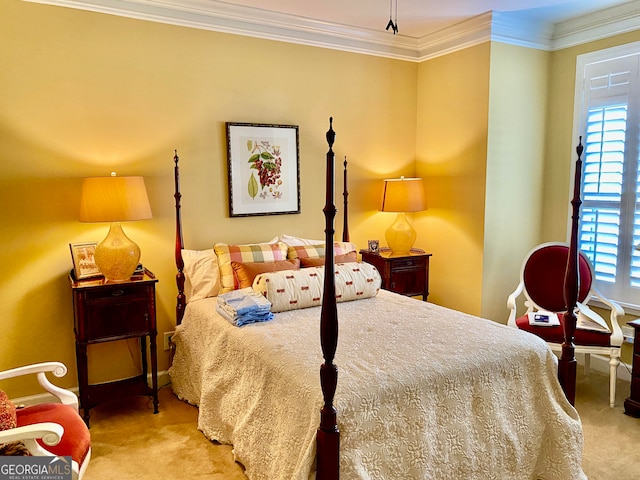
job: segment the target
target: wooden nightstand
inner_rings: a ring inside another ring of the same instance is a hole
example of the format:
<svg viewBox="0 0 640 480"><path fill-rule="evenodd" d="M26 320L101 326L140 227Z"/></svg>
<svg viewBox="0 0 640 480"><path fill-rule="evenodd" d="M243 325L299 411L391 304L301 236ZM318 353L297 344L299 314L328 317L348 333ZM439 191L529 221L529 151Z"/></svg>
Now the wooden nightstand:
<svg viewBox="0 0 640 480"><path fill-rule="evenodd" d="M72 290L74 313L74 328L76 340L76 354L79 382L80 404L85 422L89 426L89 410L99 404L124 394L153 396L154 413L158 413L157 356L156 340L155 287L157 280L151 272L145 269L143 274L132 277L129 281L120 283L108 283L103 278L97 279L76 280L72 270L69 279ZM107 383L89 384L88 377L87 346L91 344L119 340L139 337L142 363L142 373L135 377ZM152 381L151 389L147 381L147 336L149 341Z"/></svg>
<svg viewBox="0 0 640 480"><path fill-rule="evenodd" d="M432 254L428 254L421 250L416 249L412 249L409 255L393 255L389 249L382 248L378 253L373 253L367 250L361 250L362 260L375 266L381 274L382 280L382 288L401 294L409 296L416 296L420 295L425 302L429 294L429 262Z"/></svg>
<svg viewBox="0 0 640 480"><path fill-rule="evenodd" d="M635 329L635 336L633 349L632 372L630 395L624 402L625 412L627 414L634 417L640 417L640 319L638 319L627 323Z"/></svg>

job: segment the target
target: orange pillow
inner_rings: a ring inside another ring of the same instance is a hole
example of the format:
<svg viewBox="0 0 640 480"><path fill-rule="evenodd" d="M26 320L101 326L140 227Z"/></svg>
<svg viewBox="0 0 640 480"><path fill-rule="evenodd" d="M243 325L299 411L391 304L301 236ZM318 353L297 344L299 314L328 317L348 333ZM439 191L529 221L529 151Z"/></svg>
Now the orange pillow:
<svg viewBox="0 0 640 480"><path fill-rule="evenodd" d="M325 257L317 258L312 258L300 257L301 267L310 267L325 266ZM335 255L334 259L334 263L351 263L357 261L357 253L354 251L346 254L340 255Z"/></svg>
<svg viewBox="0 0 640 480"><path fill-rule="evenodd" d="M299 270L300 266L300 259L297 258L293 259L269 262L242 262L232 261L231 264L234 274L236 280L237 288L244 288L251 287L256 276L261 273L286 270Z"/></svg>
<svg viewBox="0 0 640 480"><path fill-rule="evenodd" d="M6 430L16 428L17 424L16 408L12 401L8 397L4 391L0 390L0 430Z"/></svg>

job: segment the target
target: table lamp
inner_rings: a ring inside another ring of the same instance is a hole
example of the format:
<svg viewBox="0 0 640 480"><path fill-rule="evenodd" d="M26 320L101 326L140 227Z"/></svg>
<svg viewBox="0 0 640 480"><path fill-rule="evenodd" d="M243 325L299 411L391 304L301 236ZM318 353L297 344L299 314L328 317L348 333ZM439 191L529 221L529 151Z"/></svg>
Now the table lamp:
<svg viewBox="0 0 640 480"><path fill-rule="evenodd" d="M106 238L97 245L95 252L95 262L106 280L113 282L121 282L129 280L136 268L140 258L140 248L124 234L120 222L147 219L153 218L143 177L139 176L127 177L116 177L115 172L109 177L92 177L83 179L80 210L80 222L111 222L110 230Z"/></svg>
<svg viewBox="0 0 640 480"><path fill-rule="evenodd" d="M380 211L387 212L399 212L393 224L386 230L385 235L388 246L391 248L392 254L408 254L415 242L416 238L416 232L406 218L406 212L415 212L424 210L426 208L423 182L421 178L406 178L402 177L398 179L388 179L384 180L384 186Z"/></svg>

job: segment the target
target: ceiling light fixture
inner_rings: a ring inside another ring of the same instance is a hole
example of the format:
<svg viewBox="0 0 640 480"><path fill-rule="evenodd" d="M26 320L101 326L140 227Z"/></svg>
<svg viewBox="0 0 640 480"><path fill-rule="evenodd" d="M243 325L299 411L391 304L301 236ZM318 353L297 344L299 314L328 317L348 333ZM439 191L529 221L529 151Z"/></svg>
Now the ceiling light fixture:
<svg viewBox="0 0 640 480"><path fill-rule="evenodd" d="M399 0L395 0L395 22L392 17L393 13L393 10L394 0L390 0L390 16L389 21L386 27L387 32L391 27L394 35L398 33L397 12L397 1Z"/></svg>

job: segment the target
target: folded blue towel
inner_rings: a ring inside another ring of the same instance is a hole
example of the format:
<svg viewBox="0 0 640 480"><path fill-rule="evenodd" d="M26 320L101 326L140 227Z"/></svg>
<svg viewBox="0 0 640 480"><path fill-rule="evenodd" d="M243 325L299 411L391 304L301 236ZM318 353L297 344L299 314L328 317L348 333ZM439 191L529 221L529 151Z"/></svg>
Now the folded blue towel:
<svg viewBox="0 0 640 480"><path fill-rule="evenodd" d="M231 323L237 326L242 326L243 324L272 320L274 314L270 311L271 303L262 295L249 287L219 295L216 310L226 319Z"/></svg>

